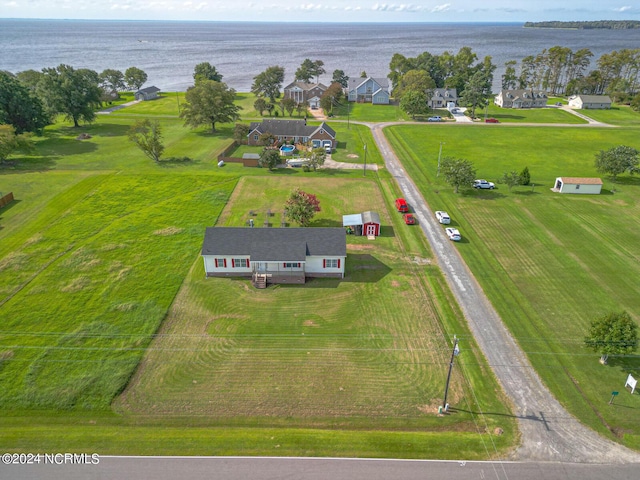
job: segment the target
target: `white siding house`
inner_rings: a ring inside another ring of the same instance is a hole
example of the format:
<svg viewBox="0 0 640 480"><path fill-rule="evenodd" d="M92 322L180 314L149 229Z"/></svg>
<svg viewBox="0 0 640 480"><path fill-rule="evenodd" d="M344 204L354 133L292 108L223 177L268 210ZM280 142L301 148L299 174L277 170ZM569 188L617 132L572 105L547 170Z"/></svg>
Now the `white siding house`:
<svg viewBox="0 0 640 480"><path fill-rule="evenodd" d="M552 191L560 193L585 194L600 194L601 192L603 181L599 178L590 178L568 177L557 177Z"/></svg>

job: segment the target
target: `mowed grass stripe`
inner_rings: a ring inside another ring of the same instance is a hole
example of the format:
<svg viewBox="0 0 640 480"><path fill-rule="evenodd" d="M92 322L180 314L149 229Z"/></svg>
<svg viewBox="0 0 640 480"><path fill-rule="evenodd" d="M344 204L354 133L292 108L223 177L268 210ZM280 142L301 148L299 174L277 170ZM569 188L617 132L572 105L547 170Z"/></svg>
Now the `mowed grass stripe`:
<svg viewBox="0 0 640 480"><path fill-rule="evenodd" d="M198 250L202 231L209 215L221 209L234 184L216 185L211 179L182 177L166 179L119 175L103 182L91 195L78 199L59 220L55 221L43 232L41 240L24 248L24 256L50 251L50 245L72 242L75 248L43 271L25 288L2 307L4 331L11 334L0 337L0 349L10 353L10 361L2 363L0 375L6 386L2 402L13 407L107 408L114 397L127 381L163 317L181 283L186 267ZM59 336L41 336L38 332L60 332Z"/></svg>

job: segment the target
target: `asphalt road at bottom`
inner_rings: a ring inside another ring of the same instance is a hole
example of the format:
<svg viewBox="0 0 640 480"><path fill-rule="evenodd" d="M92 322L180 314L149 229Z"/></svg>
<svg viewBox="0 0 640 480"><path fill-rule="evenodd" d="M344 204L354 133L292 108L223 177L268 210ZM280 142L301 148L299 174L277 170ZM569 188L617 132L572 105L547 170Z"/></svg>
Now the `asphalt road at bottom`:
<svg viewBox="0 0 640 480"><path fill-rule="evenodd" d="M639 465L628 464L622 465L501 462L467 462L377 459L293 458L236 457L101 457L96 465L49 464L27 465L0 465L0 480L98 480L125 479L148 480L274 480L278 479L297 480L455 480L510 480L634 480L640 477Z"/></svg>
<svg viewBox="0 0 640 480"><path fill-rule="evenodd" d="M386 124L369 124L378 147L385 161L385 165L397 182L411 207L458 302L464 313L476 341L506 393L510 397L522 436L522 442L511 459L526 461L591 463L638 463L638 473L635 478L640 478L640 454L624 447L599 435L581 424L561 406L544 385L520 348L511 335L457 251L455 244L447 239L442 227L435 218L432 210L438 210L437 206L429 207L413 182L406 173L392 149L382 131Z"/></svg>

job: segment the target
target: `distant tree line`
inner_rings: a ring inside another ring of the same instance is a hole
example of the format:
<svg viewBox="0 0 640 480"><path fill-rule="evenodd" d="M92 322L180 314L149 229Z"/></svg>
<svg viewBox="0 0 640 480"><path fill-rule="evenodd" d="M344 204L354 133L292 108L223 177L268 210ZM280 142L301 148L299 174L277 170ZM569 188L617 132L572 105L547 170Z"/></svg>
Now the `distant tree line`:
<svg viewBox="0 0 640 480"><path fill-rule="evenodd" d="M631 29L640 28L640 21L634 20L603 20L599 21L553 21L531 22L526 22L524 25L525 28L548 28L571 29Z"/></svg>

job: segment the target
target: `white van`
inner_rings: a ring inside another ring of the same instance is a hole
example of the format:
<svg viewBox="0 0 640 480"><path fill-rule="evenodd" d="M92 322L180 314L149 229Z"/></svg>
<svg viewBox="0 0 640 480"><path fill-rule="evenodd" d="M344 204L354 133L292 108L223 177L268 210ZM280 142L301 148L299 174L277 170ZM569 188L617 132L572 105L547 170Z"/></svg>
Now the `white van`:
<svg viewBox="0 0 640 480"><path fill-rule="evenodd" d="M323 142L323 146L327 154L331 154L333 150L332 146L332 142L329 140L324 140Z"/></svg>

